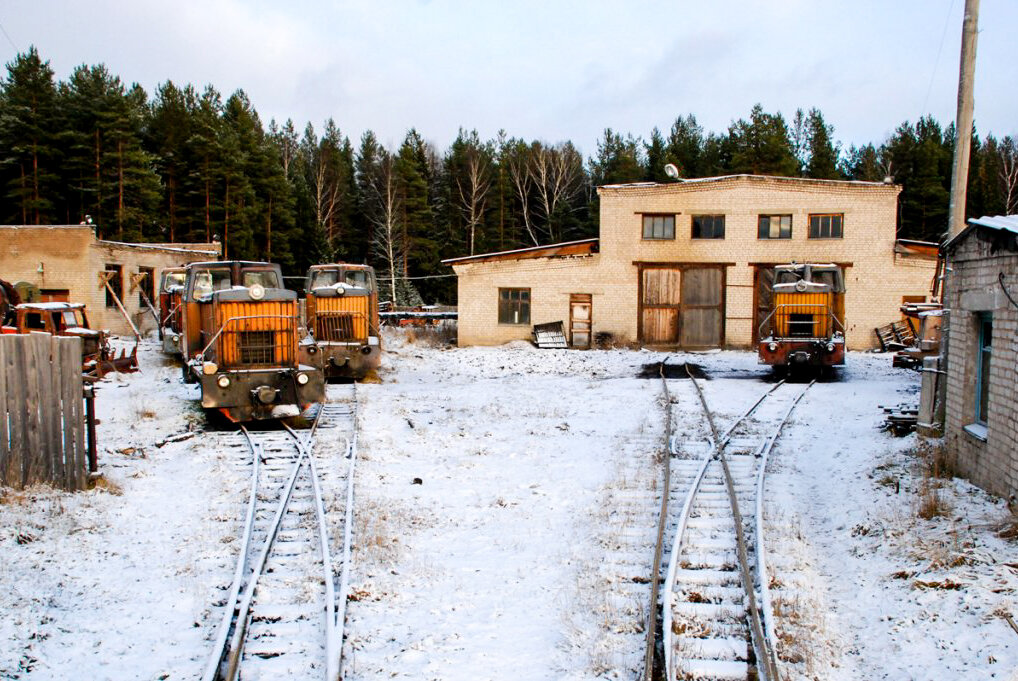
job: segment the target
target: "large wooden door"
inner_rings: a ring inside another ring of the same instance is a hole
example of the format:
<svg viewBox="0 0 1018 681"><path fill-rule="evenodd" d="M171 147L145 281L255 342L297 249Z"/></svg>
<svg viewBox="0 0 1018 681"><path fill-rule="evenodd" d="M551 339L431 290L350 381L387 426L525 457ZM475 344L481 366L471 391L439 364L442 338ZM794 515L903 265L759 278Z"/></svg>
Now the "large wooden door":
<svg viewBox="0 0 1018 681"><path fill-rule="evenodd" d="M721 346L722 342L724 311L724 271L720 268L687 268L682 271L681 291L680 344L683 348L694 349L715 348Z"/></svg>
<svg viewBox="0 0 1018 681"><path fill-rule="evenodd" d="M676 344L678 340L679 312L681 304L680 289L680 270L676 268L646 267L641 270L640 304L641 342L648 344Z"/></svg>
<svg viewBox="0 0 1018 681"><path fill-rule="evenodd" d="M754 269L754 298L755 304L754 309L753 334L752 338L754 345L762 338L767 337L770 333L770 321L765 325L761 334L761 326L767 319L771 312L773 304L773 291L774 271L772 265L756 265Z"/></svg>

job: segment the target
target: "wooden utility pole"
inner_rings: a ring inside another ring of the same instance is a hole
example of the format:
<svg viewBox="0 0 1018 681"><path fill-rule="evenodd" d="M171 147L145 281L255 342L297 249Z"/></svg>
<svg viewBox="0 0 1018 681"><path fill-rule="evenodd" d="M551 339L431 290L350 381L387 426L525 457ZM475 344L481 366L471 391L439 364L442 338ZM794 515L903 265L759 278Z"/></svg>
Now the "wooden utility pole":
<svg viewBox="0 0 1018 681"><path fill-rule="evenodd" d="M979 0L966 0L965 4L962 37L953 165L948 227L949 239L964 230L968 171L969 166L974 109L973 97L976 53Z"/></svg>

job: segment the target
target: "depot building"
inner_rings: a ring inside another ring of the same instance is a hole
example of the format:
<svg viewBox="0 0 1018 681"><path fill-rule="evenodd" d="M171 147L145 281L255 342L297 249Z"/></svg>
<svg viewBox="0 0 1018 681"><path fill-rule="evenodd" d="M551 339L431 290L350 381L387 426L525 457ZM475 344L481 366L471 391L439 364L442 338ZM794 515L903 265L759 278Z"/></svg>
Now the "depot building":
<svg viewBox="0 0 1018 681"><path fill-rule="evenodd" d="M628 343L684 349L754 346L770 307L771 267L792 262L835 263L845 269L845 328L849 349L867 349L877 346L875 328L900 319L902 303L928 301L936 269L936 244L896 239L898 184L735 175L672 182L607 185L600 188L600 238L446 260L458 276L458 341L460 345L493 345L530 337L533 325L561 321L573 347L590 347L594 342Z"/></svg>
<svg viewBox="0 0 1018 681"><path fill-rule="evenodd" d="M133 332L120 309L120 305L141 333L157 329L156 320L145 298L158 308L157 286L163 269L193 262L218 259L221 249L220 243L126 243L97 239L92 225L61 225L39 226L0 225L0 278L16 286L26 302L65 302L84 303L91 326L121 335L129 335Z"/></svg>

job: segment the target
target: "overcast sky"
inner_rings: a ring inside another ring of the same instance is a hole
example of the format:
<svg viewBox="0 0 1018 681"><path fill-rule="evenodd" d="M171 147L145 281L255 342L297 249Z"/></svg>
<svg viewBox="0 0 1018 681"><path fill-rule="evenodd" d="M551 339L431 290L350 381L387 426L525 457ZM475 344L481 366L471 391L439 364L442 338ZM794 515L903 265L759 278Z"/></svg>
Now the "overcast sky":
<svg viewBox="0 0 1018 681"><path fill-rule="evenodd" d="M77 65L102 63L128 83L138 82L151 94L167 78L178 84L213 85L226 96L242 87L265 122L292 118L299 129L309 120L318 128L330 116L354 142L370 127L386 145L397 145L412 125L443 151L462 125L488 139L503 127L510 135L555 142L570 139L589 157L605 126L647 138L654 125L666 132L676 116L692 112L707 130L723 131L757 102L790 118L797 108L819 107L843 144L883 141L899 123L929 112L946 124L955 114L963 0L710 0L557 2L553 0L465 1L159 0L65 2L9 0L0 4L0 54L6 63L33 44L62 81ZM981 0L975 114L980 133L1018 134L1018 67L1014 39L1018 21L1018 1Z"/></svg>

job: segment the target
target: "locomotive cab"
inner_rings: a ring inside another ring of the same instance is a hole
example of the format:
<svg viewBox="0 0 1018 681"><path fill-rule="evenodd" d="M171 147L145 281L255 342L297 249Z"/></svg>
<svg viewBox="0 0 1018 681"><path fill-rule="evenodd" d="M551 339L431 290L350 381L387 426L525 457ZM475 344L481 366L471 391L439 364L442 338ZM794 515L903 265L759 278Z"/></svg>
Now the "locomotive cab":
<svg viewBox="0 0 1018 681"><path fill-rule="evenodd" d="M160 325L159 330L163 352L174 355L181 355L182 309L182 296L186 279L186 267L167 268L162 271L159 291Z"/></svg>
<svg viewBox="0 0 1018 681"><path fill-rule="evenodd" d="M381 349L377 287L374 271L370 266L340 263L311 266L305 282L307 328L317 347L317 358L308 357L308 361L317 361L327 377L362 378L380 365Z"/></svg>
<svg viewBox="0 0 1018 681"><path fill-rule="evenodd" d="M773 307L759 328L759 362L782 367L806 367L819 368L845 365L844 297L845 287L841 268L833 264L796 264L775 266L772 289Z"/></svg>
<svg viewBox="0 0 1018 681"><path fill-rule="evenodd" d="M297 417L312 404L324 400L324 379L320 368L301 362L298 350L299 312L296 292L283 288L279 265L236 261L197 263L188 266L183 295L183 327L182 340L186 374L191 381L200 383L203 407L220 411L233 421Z"/></svg>

